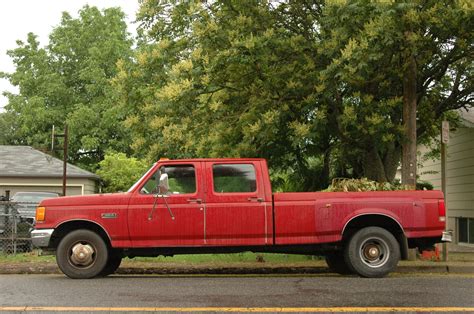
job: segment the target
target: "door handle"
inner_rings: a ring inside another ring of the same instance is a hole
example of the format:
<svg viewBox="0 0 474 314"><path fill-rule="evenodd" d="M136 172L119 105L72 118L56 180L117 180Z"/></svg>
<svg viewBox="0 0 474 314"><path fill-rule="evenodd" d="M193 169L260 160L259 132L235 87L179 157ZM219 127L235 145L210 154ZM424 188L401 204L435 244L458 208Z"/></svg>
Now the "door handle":
<svg viewBox="0 0 474 314"><path fill-rule="evenodd" d="M202 203L202 199L196 198L191 198L186 200L190 203L195 203L200 204Z"/></svg>
<svg viewBox="0 0 474 314"><path fill-rule="evenodd" d="M248 201L253 202L263 202L264 200L263 198L257 197L250 197L249 196Z"/></svg>

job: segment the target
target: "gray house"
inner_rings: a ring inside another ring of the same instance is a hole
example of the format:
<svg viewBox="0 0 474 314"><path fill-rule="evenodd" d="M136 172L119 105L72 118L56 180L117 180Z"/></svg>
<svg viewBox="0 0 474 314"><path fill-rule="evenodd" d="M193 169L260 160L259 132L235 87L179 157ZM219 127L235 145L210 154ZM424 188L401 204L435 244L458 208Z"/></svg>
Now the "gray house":
<svg viewBox="0 0 474 314"><path fill-rule="evenodd" d="M63 161L27 146L16 146L0 145L0 195L5 195L5 191L10 190L11 195L20 191L32 191L53 192L62 193L62 183ZM98 185L99 177L92 173L70 164L67 164L67 184L66 195L80 195L96 193Z"/></svg>
<svg viewBox="0 0 474 314"><path fill-rule="evenodd" d="M446 172L447 184L447 193L446 197L448 212L448 227L454 231L454 243L459 245L474 246L474 109L469 111L462 110L460 113L462 120L462 127L450 133L450 138L447 147L447 168ZM435 189L441 189L441 164L440 160L425 160L419 170L420 178L432 183ZM427 152L427 148L421 148L420 151L422 155Z"/></svg>

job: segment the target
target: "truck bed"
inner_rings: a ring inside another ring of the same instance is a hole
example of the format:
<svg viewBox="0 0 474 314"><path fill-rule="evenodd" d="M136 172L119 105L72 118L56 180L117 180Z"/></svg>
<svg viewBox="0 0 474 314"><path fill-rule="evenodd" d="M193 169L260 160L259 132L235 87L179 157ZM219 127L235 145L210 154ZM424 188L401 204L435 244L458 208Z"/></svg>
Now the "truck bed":
<svg viewBox="0 0 474 314"><path fill-rule="evenodd" d="M375 191L373 192L325 192L303 193L277 193L273 194L274 210L275 244L292 244L336 242L340 241L348 223L358 217L370 215L376 213L383 215L397 223L404 232L407 238L426 237L438 236L444 228L444 221L439 221L439 202L443 200L443 195L441 191Z"/></svg>

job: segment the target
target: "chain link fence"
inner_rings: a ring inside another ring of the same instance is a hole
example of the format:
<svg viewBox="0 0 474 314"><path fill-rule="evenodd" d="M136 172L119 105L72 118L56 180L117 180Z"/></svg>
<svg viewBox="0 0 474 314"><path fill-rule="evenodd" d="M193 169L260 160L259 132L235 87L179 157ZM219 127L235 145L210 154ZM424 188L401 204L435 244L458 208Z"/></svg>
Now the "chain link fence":
<svg viewBox="0 0 474 314"><path fill-rule="evenodd" d="M0 253L7 254L14 254L22 252L28 252L32 250L31 236L31 231L34 225L34 218L32 215L33 210L31 210L37 206L37 203L21 202L17 202L9 201L7 197L0 201Z"/></svg>

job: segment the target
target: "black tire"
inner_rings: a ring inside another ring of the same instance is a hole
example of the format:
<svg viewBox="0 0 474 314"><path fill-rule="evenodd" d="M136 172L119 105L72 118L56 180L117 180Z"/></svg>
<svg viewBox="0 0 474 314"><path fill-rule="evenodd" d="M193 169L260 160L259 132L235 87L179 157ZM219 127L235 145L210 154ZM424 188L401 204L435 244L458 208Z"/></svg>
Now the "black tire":
<svg viewBox="0 0 474 314"><path fill-rule="evenodd" d="M114 273L119 267L121 263L122 259L122 258L120 255L111 253L109 256L109 258L106 265L102 271L99 275L104 277Z"/></svg>
<svg viewBox="0 0 474 314"><path fill-rule="evenodd" d="M370 278L378 278L383 277L395 269L400 259L400 250L398 242L390 232L380 227L366 227L355 233L350 239L345 249L344 256L345 261L359 276Z"/></svg>
<svg viewBox="0 0 474 314"><path fill-rule="evenodd" d="M352 269L346 263L343 256L342 252L332 252L327 254L326 253L325 259L328 266L330 270L336 273L343 275L349 275L354 273Z"/></svg>
<svg viewBox="0 0 474 314"><path fill-rule="evenodd" d="M74 279L89 279L97 276L102 272L106 265L108 258L108 248L101 236L91 230L81 229L70 232L59 243L56 254L57 263L62 272L67 276Z"/></svg>

